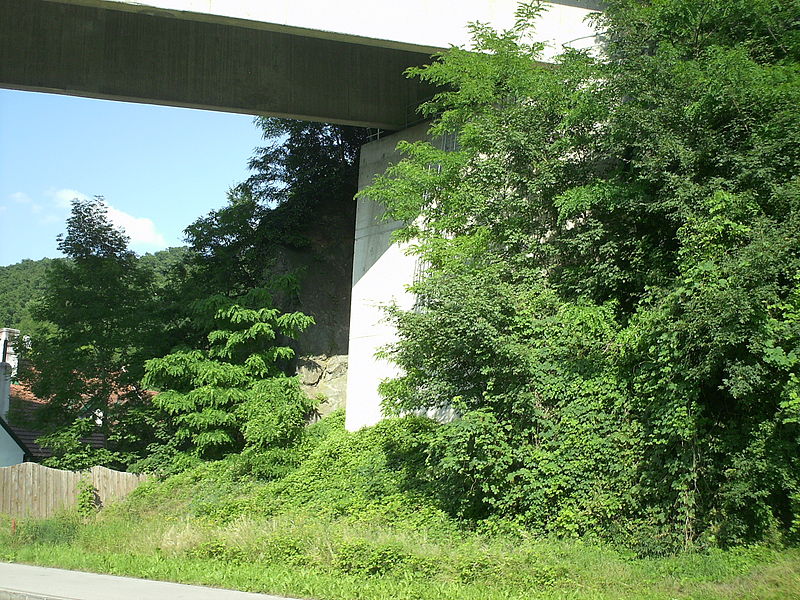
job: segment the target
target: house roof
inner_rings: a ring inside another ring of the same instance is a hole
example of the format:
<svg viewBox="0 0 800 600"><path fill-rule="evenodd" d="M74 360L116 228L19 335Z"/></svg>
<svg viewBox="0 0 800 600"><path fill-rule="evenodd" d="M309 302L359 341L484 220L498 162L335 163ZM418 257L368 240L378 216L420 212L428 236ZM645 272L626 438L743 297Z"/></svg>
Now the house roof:
<svg viewBox="0 0 800 600"><path fill-rule="evenodd" d="M6 428L21 445L31 460L40 461L53 456L52 450L38 444L35 440L44 435L42 431L19 425L5 423ZM21 422L26 423L30 421L36 411L47 402L35 396L26 385L11 384L12 412L21 418ZM89 436L81 438L81 442L87 443L94 448L101 448L106 446L106 436L98 431Z"/></svg>
<svg viewBox="0 0 800 600"><path fill-rule="evenodd" d="M39 461L53 456L53 452L50 448L44 447L38 444L35 440L44 435L44 432L6 424L6 429L12 433L32 460ZM94 448L105 448L106 438L104 434L97 432L81 439L80 441L88 444Z"/></svg>

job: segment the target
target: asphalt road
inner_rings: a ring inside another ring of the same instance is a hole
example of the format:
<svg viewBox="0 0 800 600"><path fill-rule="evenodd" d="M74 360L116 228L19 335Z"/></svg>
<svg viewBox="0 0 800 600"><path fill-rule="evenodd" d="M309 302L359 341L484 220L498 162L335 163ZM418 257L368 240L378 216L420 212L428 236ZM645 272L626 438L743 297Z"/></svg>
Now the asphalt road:
<svg viewBox="0 0 800 600"><path fill-rule="evenodd" d="M291 600L281 597L205 587L74 571L0 562L0 600Z"/></svg>

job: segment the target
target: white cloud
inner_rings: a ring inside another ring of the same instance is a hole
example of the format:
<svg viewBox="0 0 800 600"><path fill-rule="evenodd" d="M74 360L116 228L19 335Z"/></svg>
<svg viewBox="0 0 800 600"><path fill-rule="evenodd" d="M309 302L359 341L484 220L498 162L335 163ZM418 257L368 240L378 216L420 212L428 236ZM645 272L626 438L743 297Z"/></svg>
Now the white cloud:
<svg viewBox="0 0 800 600"><path fill-rule="evenodd" d="M52 198L54 203L58 208L68 210L71 208L71 203L73 199L77 198L81 200L88 200L89 196L79 191L66 188L55 190L50 190L45 194Z"/></svg>
<svg viewBox="0 0 800 600"><path fill-rule="evenodd" d="M151 219L143 217L136 217L114 207L106 202L108 220L118 228L122 228L129 238L132 247L141 246L145 250L150 250L164 248L168 245L163 235L156 228L155 224ZM66 188L55 189L51 188L43 193L49 200L47 208L41 204L33 201L27 194L18 191L8 197L15 202L28 205L32 213L37 214L41 223L50 223L63 220L63 211L70 211L72 199L89 200L90 196L77 190ZM61 215L53 214L52 209L57 210Z"/></svg>
<svg viewBox="0 0 800 600"><path fill-rule="evenodd" d="M135 217L116 208L106 203L109 219L116 227L121 227L130 238L132 245L153 246L163 248L167 246L166 240L162 234L156 230L154 222L150 219L142 217Z"/></svg>
<svg viewBox="0 0 800 600"><path fill-rule="evenodd" d="M31 202L31 198L26 194L22 192L17 192L10 194L9 198L14 201L21 204L27 204Z"/></svg>

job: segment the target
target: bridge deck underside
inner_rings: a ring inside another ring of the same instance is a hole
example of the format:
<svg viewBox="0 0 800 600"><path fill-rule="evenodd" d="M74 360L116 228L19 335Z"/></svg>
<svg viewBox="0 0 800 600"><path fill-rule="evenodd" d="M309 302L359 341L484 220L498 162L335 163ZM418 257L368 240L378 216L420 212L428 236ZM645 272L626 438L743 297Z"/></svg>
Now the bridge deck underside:
<svg viewBox="0 0 800 600"><path fill-rule="evenodd" d="M415 119L415 106L433 93L431 88L402 74L407 67L431 61L427 54L228 24L197 21L39 0L0 0L0 87L254 114L279 116L399 130Z"/></svg>

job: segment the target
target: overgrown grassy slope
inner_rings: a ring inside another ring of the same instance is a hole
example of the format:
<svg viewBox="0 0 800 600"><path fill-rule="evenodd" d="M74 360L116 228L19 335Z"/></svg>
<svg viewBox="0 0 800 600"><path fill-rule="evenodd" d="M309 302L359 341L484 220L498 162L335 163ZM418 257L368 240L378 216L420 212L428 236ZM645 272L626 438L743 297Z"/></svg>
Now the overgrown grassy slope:
<svg viewBox="0 0 800 600"><path fill-rule="evenodd" d="M436 494L415 479L415 440L425 421L390 421L355 434L345 433L340 414L312 426L298 449L267 454L247 454L204 465L162 481L152 481L139 488L128 501L87 516L71 513L43 521L22 521L13 533L10 519L0 517L0 559L313 598L348 599L677 598L800 598L800 552L756 547L657 558L637 558L630 552L590 541L536 539L506 522L493 522L467 528L439 510L431 499Z"/></svg>

